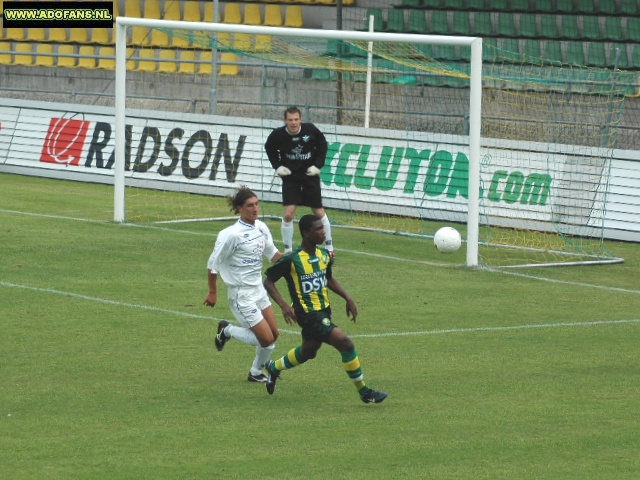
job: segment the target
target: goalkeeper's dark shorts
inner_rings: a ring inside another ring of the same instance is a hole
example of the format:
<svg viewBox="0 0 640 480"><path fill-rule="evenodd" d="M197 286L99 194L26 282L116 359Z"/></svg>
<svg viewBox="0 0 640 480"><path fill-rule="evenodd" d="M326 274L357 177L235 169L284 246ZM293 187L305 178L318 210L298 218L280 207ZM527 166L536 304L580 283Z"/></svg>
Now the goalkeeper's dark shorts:
<svg viewBox="0 0 640 480"><path fill-rule="evenodd" d="M331 331L337 327L331 320L331 308L327 308L323 310L306 313L296 311L296 316L298 320L298 323L302 330L301 334L304 339L327 343L328 337Z"/></svg>
<svg viewBox="0 0 640 480"><path fill-rule="evenodd" d="M300 205L312 208L322 208L322 201L320 181L319 176L307 176L305 172L295 172L288 176L282 177L282 203L284 206L291 205Z"/></svg>

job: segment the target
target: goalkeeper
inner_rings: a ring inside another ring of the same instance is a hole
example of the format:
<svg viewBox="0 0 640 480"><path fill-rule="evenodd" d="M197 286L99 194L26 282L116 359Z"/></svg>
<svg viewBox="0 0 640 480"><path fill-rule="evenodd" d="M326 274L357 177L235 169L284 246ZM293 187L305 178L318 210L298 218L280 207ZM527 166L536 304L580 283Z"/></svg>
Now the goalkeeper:
<svg viewBox="0 0 640 480"><path fill-rule="evenodd" d="M319 173L324 164L327 151L327 142L323 133L313 123L301 123L301 117L300 110L293 106L286 109L284 115L285 126L274 129L269 136L265 144L265 150L270 162L276 173L282 180L282 201L284 208L282 219L281 230L285 253L292 252L294 228L293 221L297 205L302 205L310 207L315 215L321 219L326 235L325 247L333 259L333 248L330 222L323 208Z"/></svg>

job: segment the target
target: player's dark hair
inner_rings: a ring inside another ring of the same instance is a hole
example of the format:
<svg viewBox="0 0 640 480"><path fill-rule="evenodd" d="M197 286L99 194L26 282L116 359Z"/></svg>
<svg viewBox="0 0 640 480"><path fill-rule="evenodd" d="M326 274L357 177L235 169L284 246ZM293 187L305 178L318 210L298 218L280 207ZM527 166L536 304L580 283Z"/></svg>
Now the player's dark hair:
<svg viewBox="0 0 640 480"><path fill-rule="evenodd" d="M284 118L286 119L288 114L296 114L296 113L301 116L301 113L299 109L295 106L291 106L287 108L284 113Z"/></svg>
<svg viewBox="0 0 640 480"><path fill-rule="evenodd" d="M310 231L316 221L321 221L321 219L315 215L311 214L307 214L302 217L299 222L299 228L301 236L304 238L304 232Z"/></svg>
<svg viewBox="0 0 640 480"><path fill-rule="evenodd" d="M234 193L234 194L227 197L227 204L229 205L232 212L238 213L238 208L243 206L248 199L253 198L257 198L256 194L246 186L239 186Z"/></svg>

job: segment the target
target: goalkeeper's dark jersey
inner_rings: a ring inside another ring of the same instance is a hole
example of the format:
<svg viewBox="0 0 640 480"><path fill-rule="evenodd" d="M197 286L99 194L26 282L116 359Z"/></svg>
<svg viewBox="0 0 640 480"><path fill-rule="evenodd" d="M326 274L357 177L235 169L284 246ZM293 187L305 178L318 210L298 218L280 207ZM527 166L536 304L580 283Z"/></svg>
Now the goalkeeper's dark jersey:
<svg viewBox="0 0 640 480"><path fill-rule="evenodd" d="M325 309L329 307L329 301L327 285L328 280L332 278L332 273L329 254L326 249L316 248L315 255L310 255L301 248L297 248L284 256L277 262L266 270L266 277L275 282L284 277L287 283L291 297L292 305L296 312L308 313Z"/></svg>
<svg viewBox="0 0 640 480"><path fill-rule="evenodd" d="M300 172L304 173L312 165L321 170L324 165L328 147L326 139L322 132L311 123L301 123L300 130L297 134L293 135L288 133L285 126L274 129L268 137L264 147L272 167L276 169L281 166L287 167L293 172Z"/></svg>

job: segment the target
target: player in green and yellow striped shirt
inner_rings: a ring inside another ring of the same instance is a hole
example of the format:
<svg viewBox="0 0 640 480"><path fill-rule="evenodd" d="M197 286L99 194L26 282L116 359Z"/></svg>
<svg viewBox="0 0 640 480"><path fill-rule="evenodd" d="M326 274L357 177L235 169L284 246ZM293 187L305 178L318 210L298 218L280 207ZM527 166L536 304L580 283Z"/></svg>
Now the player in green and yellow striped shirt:
<svg viewBox="0 0 640 480"><path fill-rule="evenodd" d="M298 224L303 241L300 247L285 255L275 264L267 269L264 287L276 303L281 307L284 319L289 324L298 323L302 329L302 344L291 350L279 360L269 362L265 365L268 376L266 387L269 394L273 394L276 381L281 371L294 367L316 357L317 352L324 342L331 345L341 353L343 366L356 387L363 403L380 403L387 397L386 393L370 389L364 382L361 367L353 342L331 320L331 310L329 300L328 289L345 299L347 317L351 316L352 321L356 322L357 308L353 300L332 275L332 267L328 250L316 247L325 241L324 227L320 218L314 215L304 215ZM291 296L291 305L284 300L274 284L284 276Z"/></svg>

